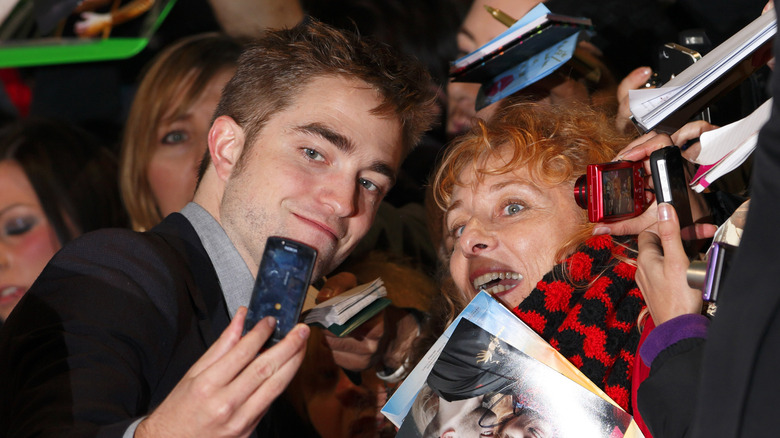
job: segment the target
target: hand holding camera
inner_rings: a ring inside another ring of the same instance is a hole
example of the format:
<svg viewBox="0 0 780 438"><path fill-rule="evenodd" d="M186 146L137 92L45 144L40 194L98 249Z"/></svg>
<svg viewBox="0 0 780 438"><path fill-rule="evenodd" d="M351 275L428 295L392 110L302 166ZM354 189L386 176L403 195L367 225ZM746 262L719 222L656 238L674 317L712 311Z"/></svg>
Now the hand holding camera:
<svg viewBox="0 0 780 438"><path fill-rule="evenodd" d="M658 222L639 235L639 254L637 259L638 267L636 274L636 280L645 299L656 326L676 317L686 314L700 314L703 304L701 291L689 286L687 279L687 271L690 263L683 247L678 218L673 206L667 203L660 203L657 209ZM715 230L699 228L703 233L700 238L710 234Z"/></svg>
<svg viewBox="0 0 780 438"><path fill-rule="evenodd" d="M617 154L616 159L622 162L636 162L635 166L641 164L644 171L643 183L645 189L643 193L644 201L641 209L636 209L630 214L624 214L618 217L605 217L591 222L598 222L593 234L637 235L657 221L657 213L656 190L663 187L674 188L663 200L675 198L673 202L679 211L691 211L684 215L683 234L687 239L694 239L698 231L685 227L699 219L708 215L708 208L702 197L689 189L685 175L679 168L685 166L685 160L678 157L678 153L683 156L688 155L688 151L682 151L677 148L668 146L684 144L696 138L700 132L711 129L711 125L707 127L699 126L702 122L692 122L682 128L672 136L650 132L636 139ZM659 181L658 185L653 180L654 173ZM603 170L611 170L607 166L601 165ZM681 193L687 193L687 201ZM637 206L641 199L635 198ZM578 192L575 186L575 200ZM634 172L640 172L638 166ZM662 168L657 170L660 162ZM637 197L639 192L634 192ZM677 196L673 196L676 190ZM689 207L685 206L686 201Z"/></svg>

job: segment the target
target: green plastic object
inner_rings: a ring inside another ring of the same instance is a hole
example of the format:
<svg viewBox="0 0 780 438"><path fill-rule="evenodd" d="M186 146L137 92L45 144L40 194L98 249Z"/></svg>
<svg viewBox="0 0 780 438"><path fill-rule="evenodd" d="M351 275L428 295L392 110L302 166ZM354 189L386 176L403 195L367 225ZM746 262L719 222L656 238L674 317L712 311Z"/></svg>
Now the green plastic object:
<svg viewBox="0 0 780 438"><path fill-rule="evenodd" d="M164 4L156 18L152 17L151 25L146 27L141 36L134 38L128 38L122 37L101 39L59 38L44 38L37 40L4 42L0 44L0 68L25 67L60 64L105 61L129 58L139 53L148 43L150 38L159 27L177 0L166 0ZM152 9L148 13L155 13Z"/></svg>

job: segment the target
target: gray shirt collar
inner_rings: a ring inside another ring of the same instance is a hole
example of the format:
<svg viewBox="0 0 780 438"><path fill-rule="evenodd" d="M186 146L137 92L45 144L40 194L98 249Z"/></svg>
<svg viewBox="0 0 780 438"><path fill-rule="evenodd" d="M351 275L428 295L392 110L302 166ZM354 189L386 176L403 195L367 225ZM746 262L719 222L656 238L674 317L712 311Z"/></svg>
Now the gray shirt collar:
<svg viewBox="0 0 780 438"><path fill-rule="evenodd" d="M251 272L220 224L211 214L198 204L191 202L181 210L181 214L185 216L192 225L200 239L216 271L231 318L234 316L240 306L248 306L254 283L254 278Z"/></svg>

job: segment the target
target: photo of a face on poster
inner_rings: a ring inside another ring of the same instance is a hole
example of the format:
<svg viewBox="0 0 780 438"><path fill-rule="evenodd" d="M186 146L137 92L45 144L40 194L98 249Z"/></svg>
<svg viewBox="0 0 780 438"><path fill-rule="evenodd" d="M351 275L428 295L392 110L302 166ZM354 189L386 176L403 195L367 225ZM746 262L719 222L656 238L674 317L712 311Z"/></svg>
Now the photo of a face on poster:
<svg viewBox="0 0 780 438"><path fill-rule="evenodd" d="M632 419L628 414L554 370L523 353L466 319L461 319L430 372L399 432L397 437L440 437L485 436L506 437L531 436L536 438L555 437L565 438L572 437L622 437Z"/></svg>

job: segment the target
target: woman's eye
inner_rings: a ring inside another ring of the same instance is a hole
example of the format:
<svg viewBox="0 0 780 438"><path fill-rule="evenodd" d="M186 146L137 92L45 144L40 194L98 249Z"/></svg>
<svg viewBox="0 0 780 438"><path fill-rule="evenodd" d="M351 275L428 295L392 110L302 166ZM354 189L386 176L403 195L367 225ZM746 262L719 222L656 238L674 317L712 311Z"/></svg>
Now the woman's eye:
<svg viewBox="0 0 780 438"><path fill-rule="evenodd" d="M173 131L166 134L162 139L162 143L167 145L178 144L187 141L189 137L186 132L182 131Z"/></svg>
<svg viewBox="0 0 780 438"><path fill-rule="evenodd" d="M324 161L324 157L317 151L313 149L308 148L304 148L304 152L309 159L317 161Z"/></svg>
<svg viewBox="0 0 780 438"><path fill-rule="evenodd" d="M361 186L370 191L377 191L379 190L378 186L369 180L363 178L359 178L359 182Z"/></svg>
<svg viewBox="0 0 780 438"><path fill-rule="evenodd" d="M3 227L4 234L10 236L16 236L21 235L29 231L36 225L37 221L34 217L20 217L12 219L5 223Z"/></svg>
<svg viewBox="0 0 780 438"><path fill-rule="evenodd" d="M518 203L508 203L504 208L504 214L509 215L509 216L514 215L518 213L524 209L524 208L525 207Z"/></svg>
<svg viewBox="0 0 780 438"><path fill-rule="evenodd" d="M454 237L457 238L461 236L462 235L465 228L465 225L456 225L451 228L450 234Z"/></svg>

